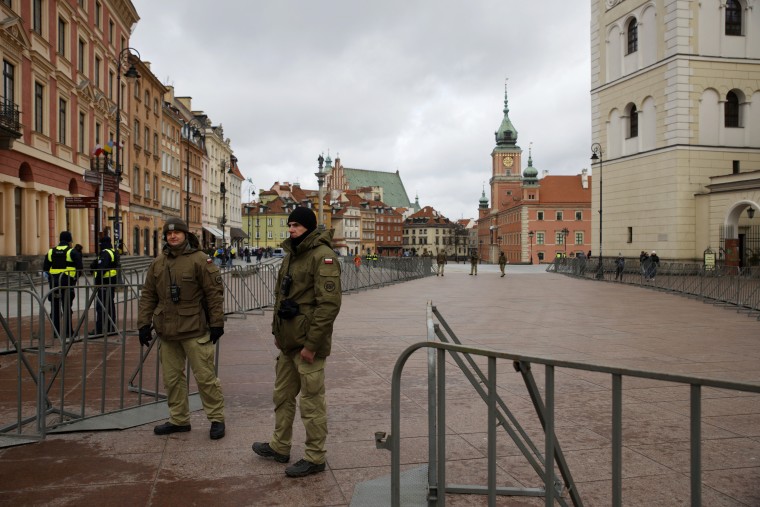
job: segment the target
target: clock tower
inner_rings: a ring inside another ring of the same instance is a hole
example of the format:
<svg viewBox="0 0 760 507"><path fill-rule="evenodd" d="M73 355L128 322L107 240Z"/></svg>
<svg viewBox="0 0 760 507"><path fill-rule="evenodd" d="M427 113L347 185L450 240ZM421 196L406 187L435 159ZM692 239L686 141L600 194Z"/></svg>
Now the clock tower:
<svg viewBox="0 0 760 507"><path fill-rule="evenodd" d="M492 176L489 182L491 189L491 206L493 211L500 210L511 207L511 202L520 200L521 192L521 149L517 144L517 131L508 117L509 110L508 105L507 88L505 83L504 116L499 128L495 133L496 145L491 154L492 158Z"/></svg>

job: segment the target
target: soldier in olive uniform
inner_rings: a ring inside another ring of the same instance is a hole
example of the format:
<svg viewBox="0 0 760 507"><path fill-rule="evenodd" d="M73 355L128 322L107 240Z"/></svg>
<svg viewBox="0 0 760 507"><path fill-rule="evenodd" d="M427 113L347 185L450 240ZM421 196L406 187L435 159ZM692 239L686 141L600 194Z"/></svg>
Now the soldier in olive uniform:
<svg viewBox="0 0 760 507"><path fill-rule="evenodd" d="M281 244L287 253L279 271L272 329L277 347L280 351L276 363L276 373L273 396L275 408L275 428L269 442L254 442L253 451L260 456L273 458L276 462L287 463L290 459L292 429L296 408L296 398L300 392L300 415L306 431L305 458L286 468L285 472L288 477L300 477L324 471L326 462L327 412L325 393L325 360L330 355L333 325L341 306L340 264L332 247L332 231L318 230L314 211L298 206L288 217L290 237Z"/></svg>
<svg viewBox="0 0 760 507"><path fill-rule="evenodd" d="M445 253L443 251L439 251L437 254L436 258L437 266L437 276L444 276L444 268L447 261Z"/></svg>
<svg viewBox="0 0 760 507"><path fill-rule="evenodd" d="M478 266L479 258L477 251L473 251L470 256L471 270L470 275L474 275L477 276L477 270Z"/></svg>
<svg viewBox="0 0 760 507"><path fill-rule="evenodd" d="M138 327L141 345L148 346L151 341L151 322L160 340L159 352L170 415L169 421L154 428L154 434L161 435L190 431L190 416L185 363L189 360L207 418L211 421L210 438L215 440L225 436L224 398L214 364L215 344L224 332L224 316L223 312L224 290L219 268L200 250L197 237L191 233L183 220L172 217L167 220L163 230L166 243L160 256L153 261L147 272L139 303Z"/></svg>
<svg viewBox="0 0 760 507"><path fill-rule="evenodd" d="M500 269L501 274L501 278L505 276L505 267L507 263L507 260L504 252L502 251L499 256L498 260L498 264Z"/></svg>

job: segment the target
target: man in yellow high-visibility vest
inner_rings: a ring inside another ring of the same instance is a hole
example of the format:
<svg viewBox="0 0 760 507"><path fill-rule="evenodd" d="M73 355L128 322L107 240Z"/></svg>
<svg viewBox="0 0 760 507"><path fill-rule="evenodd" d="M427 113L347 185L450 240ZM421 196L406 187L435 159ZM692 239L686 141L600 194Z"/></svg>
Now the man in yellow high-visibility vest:
<svg viewBox="0 0 760 507"><path fill-rule="evenodd" d="M117 316L115 305L115 285L117 281L119 258L118 254L112 246L110 237L106 236L100 240L100 255L92 264L95 285L98 286L98 300L96 304L96 328L88 334L92 337L101 336L105 333L110 335L117 332L116 320Z"/></svg>
<svg viewBox="0 0 760 507"><path fill-rule="evenodd" d="M59 244L49 250L43 261L43 270L48 273L49 287L51 291L48 296L51 302L51 310L54 333L61 337L74 336L73 325L73 316L72 305L76 294L75 288L79 274L83 269L81 254L74 248L72 234L68 231L61 231L59 238Z"/></svg>

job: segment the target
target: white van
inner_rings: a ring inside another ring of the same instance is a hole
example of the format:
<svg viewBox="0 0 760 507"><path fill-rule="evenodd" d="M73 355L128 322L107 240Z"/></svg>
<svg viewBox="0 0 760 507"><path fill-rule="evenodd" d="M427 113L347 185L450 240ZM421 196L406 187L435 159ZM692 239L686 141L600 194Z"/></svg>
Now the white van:
<svg viewBox="0 0 760 507"><path fill-rule="evenodd" d="M286 254L283 248L276 248L273 250L272 257L275 258L283 258L287 255Z"/></svg>

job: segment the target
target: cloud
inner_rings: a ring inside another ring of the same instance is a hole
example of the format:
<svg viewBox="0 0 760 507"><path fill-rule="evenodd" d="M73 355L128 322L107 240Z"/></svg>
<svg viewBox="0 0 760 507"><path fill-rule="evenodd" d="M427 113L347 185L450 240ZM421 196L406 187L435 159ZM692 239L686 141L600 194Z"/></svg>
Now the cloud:
<svg viewBox="0 0 760 507"><path fill-rule="evenodd" d="M411 199L419 193L421 205L431 205L451 218L475 217L483 183L491 177L491 152L495 144L493 134L502 120L504 81L508 76L510 117L519 132L518 143L525 151L533 141L534 166L558 174L575 174L589 165L590 109L589 5L563 1L513 3L493 0L422 2L399 0L364 2L353 0L204 1L198 0L132 0L141 18L130 42L152 66L152 70L164 83L173 85L178 95L193 96L193 108L205 111L215 124L223 123L245 177L250 177L258 188L268 188L276 181L299 181L304 187L316 188L317 156L322 153L340 154L344 166L400 173Z"/></svg>

